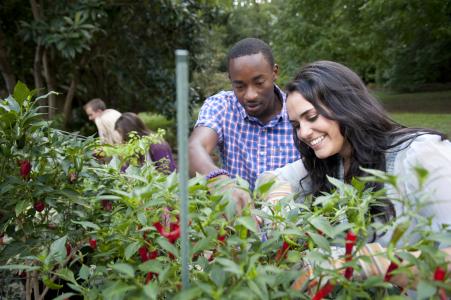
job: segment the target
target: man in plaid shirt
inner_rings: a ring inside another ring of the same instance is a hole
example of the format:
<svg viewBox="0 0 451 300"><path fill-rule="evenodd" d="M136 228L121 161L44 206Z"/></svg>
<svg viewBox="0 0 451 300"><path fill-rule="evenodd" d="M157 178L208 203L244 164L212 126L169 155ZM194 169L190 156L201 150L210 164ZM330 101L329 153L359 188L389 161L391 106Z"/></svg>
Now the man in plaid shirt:
<svg viewBox="0 0 451 300"><path fill-rule="evenodd" d="M295 148L292 136L292 127L288 119L286 109L285 94L274 84L278 74L278 65L274 63L274 59L270 47L263 41L253 38L247 38L240 41L231 48L228 55L228 73L234 91L223 91L206 99L202 107L194 129L190 137L189 146L190 170L192 175L199 173L207 176L207 179L218 178L226 178L239 176L248 181L252 190L258 175L265 171L272 170L299 159L299 153ZM223 165L222 168L217 167L211 157L214 147L219 148ZM233 196L241 202L249 200L249 196L244 191L236 190Z"/></svg>

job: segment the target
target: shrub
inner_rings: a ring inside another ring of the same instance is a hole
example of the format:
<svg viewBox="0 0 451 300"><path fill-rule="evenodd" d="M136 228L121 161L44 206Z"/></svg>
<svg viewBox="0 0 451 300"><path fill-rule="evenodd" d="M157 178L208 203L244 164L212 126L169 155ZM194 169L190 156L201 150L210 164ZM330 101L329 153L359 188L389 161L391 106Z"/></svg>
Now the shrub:
<svg viewBox="0 0 451 300"><path fill-rule="evenodd" d="M410 266L415 265L420 272L415 278L406 266L396 271L410 274L408 288L418 279L420 299L451 291L451 280L441 268L445 265L445 257L436 247L437 243L451 244L451 229L445 227L434 233L429 219L419 217L416 213L425 203L411 203L402 198L407 209L399 218L383 226L372 223L367 213L368 209L381 195L364 189L363 180L376 180L396 185L396 178L374 170L372 178L356 180L350 185L330 179L336 187L335 191L297 205L290 196L274 204L263 201L273 182L268 182L255 191L256 207L246 206L240 216L236 214L235 202L228 187L232 180L221 182L220 192L210 193L204 177L192 178L188 183L189 200L190 288L183 290L181 286L179 194L176 173L168 175L157 172L152 162L139 166L130 165L125 172L121 171L121 162L142 151L148 141L133 140L134 150L130 145L120 146L108 164L101 163L94 157L99 155L99 141L92 138L83 138L50 128L48 122L41 120L32 99L33 93L19 82L13 96L0 102L0 180L1 218L0 269L18 272L26 278L26 295L43 299L50 289L58 291L60 300L76 295L91 299L309 299L315 292L305 287L299 291L292 288L293 282L306 271L300 262L307 261L315 265L312 281L329 282L326 286L334 298L378 298L403 292L381 278L371 277L363 281L353 280L351 267L356 275L361 269L355 254L366 243L372 230L396 232L385 254L393 262L399 257ZM345 246L351 235L350 230L355 234L356 243L346 255L346 263L340 270L330 266L334 245ZM406 242L402 247L395 247L400 240L409 241L412 235L420 237L413 243ZM409 222L418 222L413 232L404 231ZM263 225L259 229L252 215L262 217ZM247 185L238 179L234 180L242 189ZM419 251L419 257L409 255L410 251ZM427 174L419 171L420 182Z"/></svg>

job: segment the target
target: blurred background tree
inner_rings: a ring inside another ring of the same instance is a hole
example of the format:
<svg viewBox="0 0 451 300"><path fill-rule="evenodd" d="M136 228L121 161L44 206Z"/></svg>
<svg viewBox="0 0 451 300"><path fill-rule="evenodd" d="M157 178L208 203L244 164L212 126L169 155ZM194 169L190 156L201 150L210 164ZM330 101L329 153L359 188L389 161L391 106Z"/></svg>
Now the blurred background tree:
<svg viewBox="0 0 451 300"><path fill-rule="evenodd" d="M451 1L447 0L358 0L354 1L344 0L165 0L143 1L119 0L72 0L60 1L36 0L3 0L0 4L0 70L4 79L0 82L0 95L5 96L17 79L45 90L56 90L62 94L49 99L48 117L58 120L58 126L73 130L86 128L86 118L81 109L83 104L96 96L105 99L108 106L124 111L161 113L170 119L174 116L175 91L174 84L175 75L174 50L181 47L190 51L191 89L191 102L194 108L206 97L222 89L230 89L227 75L226 56L228 49L239 39L251 36L263 39L273 47L276 60L282 69L278 84L283 87L302 64L319 59L330 59L346 64L358 72L367 83L400 91L413 91L422 89L426 84L451 83Z"/></svg>

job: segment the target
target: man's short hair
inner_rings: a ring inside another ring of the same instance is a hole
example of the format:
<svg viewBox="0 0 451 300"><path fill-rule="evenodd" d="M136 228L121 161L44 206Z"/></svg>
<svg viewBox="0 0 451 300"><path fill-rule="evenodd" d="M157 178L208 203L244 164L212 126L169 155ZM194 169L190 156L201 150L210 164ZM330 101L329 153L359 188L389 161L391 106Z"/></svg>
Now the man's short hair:
<svg viewBox="0 0 451 300"><path fill-rule="evenodd" d="M102 111L106 110L106 106L104 101L102 99L98 98L95 98L86 103L83 107L85 110L89 107L94 111L102 110Z"/></svg>
<svg viewBox="0 0 451 300"><path fill-rule="evenodd" d="M256 38L245 38L236 43L229 51L228 55L227 64L228 67L232 59L248 55L257 54L261 52L271 66L274 66L274 58L271 49L268 44L261 40Z"/></svg>

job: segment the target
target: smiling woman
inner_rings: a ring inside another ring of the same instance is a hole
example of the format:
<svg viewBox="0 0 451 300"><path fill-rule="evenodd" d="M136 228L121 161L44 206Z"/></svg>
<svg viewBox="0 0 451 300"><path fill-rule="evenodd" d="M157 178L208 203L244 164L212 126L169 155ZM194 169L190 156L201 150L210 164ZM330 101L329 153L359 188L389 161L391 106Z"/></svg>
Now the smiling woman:
<svg viewBox="0 0 451 300"><path fill-rule="evenodd" d="M451 197L447 189L451 184L451 144L443 134L432 130L408 128L390 119L377 100L371 96L363 82L352 70L338 63L327 61L318 61L303 67L292 82L287 87L287 108L290 121L293 127L295 143L301 155L302 159L274 171L264 173L260 178L274 177L285 188L289 183L292 191L300 193L302 201L306 195L320 196L325 192L332 192L335 188L327 177L333 177L349 183L355 177L361 177L369 175L364 169L376 169L400 177L399 189L388 187L377 181L369 181L364 184L375 191L385 188L387 197L369 209L371 218L376 221L387 222L398 215L403 210L402 203L390 201L400 195L412 195L420 186L416 176L418 168L425 169L430 174L423 186L434 202L421 211L425 217L432 217L437 229L443 224L451 224L447 212L451 211ZM383 245L390 241L390 234L375 235Z"/></svg>
<svg viewBox="0 0 451 300"><path fill-rule="evenodd" d="M364 242L368 240L375 243L364 245L363 249L371 249L375 244L379 250L367 268L362 268L364 273L360 280L372 276L385 277L385 280L406 288L408 280L401 274L393 279L390 273L398 267L397 263L381 256L384 248L405 247L417 244L419 236L414 234L401 241L399 237L405 232L414 231L418 221L406 223L395 229L389 229L392 223L403 219L405 211L418 207L420 219L430 219L432 230L438 233L450 225L451 197L449 191L451 184L451 142L442 134L433 130L408 128L390 119L377 100L371 96L361 79L347 67L331 61L318 61L303 67L292 82L287 86L287 110L293 129L295 144L301 155L302 159L278 169L263 173L257 181L257 189L269 181L275 181L265 200L269 203L274 204L293 193L298 196L297 201L312 206L305 211L315 211L314 203L332 193L337 187L335 178L350 184L355 177L362 177L374 174L369 168L387 172L395 183L367 177L361 184L378 194L363 218L370 220L371 228L362 228L361 224L353 224L352 213L340 218L352 228L371 233L367 237L362 232ZM322 280L313 277L313 270L308 263L304 265L304 272L293 285L297 290L307 285L312 287ZM353 207L354 196L342 194L340 189L340 198L343 202L332 207L338 211ZM322 299L333 291L335 284L325 279L325 284L312 299ZM346 249L346 259L340 263L334 255L341 252L332 250L333 264L338 271L345 262L352 262L352 250ZM451 263L451 248L444 242L437 251L445 257L449 267ZM353 267L348 264L345 269L345 279L351 279ZM298 222L302 222L302 211L290 211L300 217ZM430 175L418 180L418 174L422 172ZM313 201L304 201L306 196L318 197Z"/></svg>

